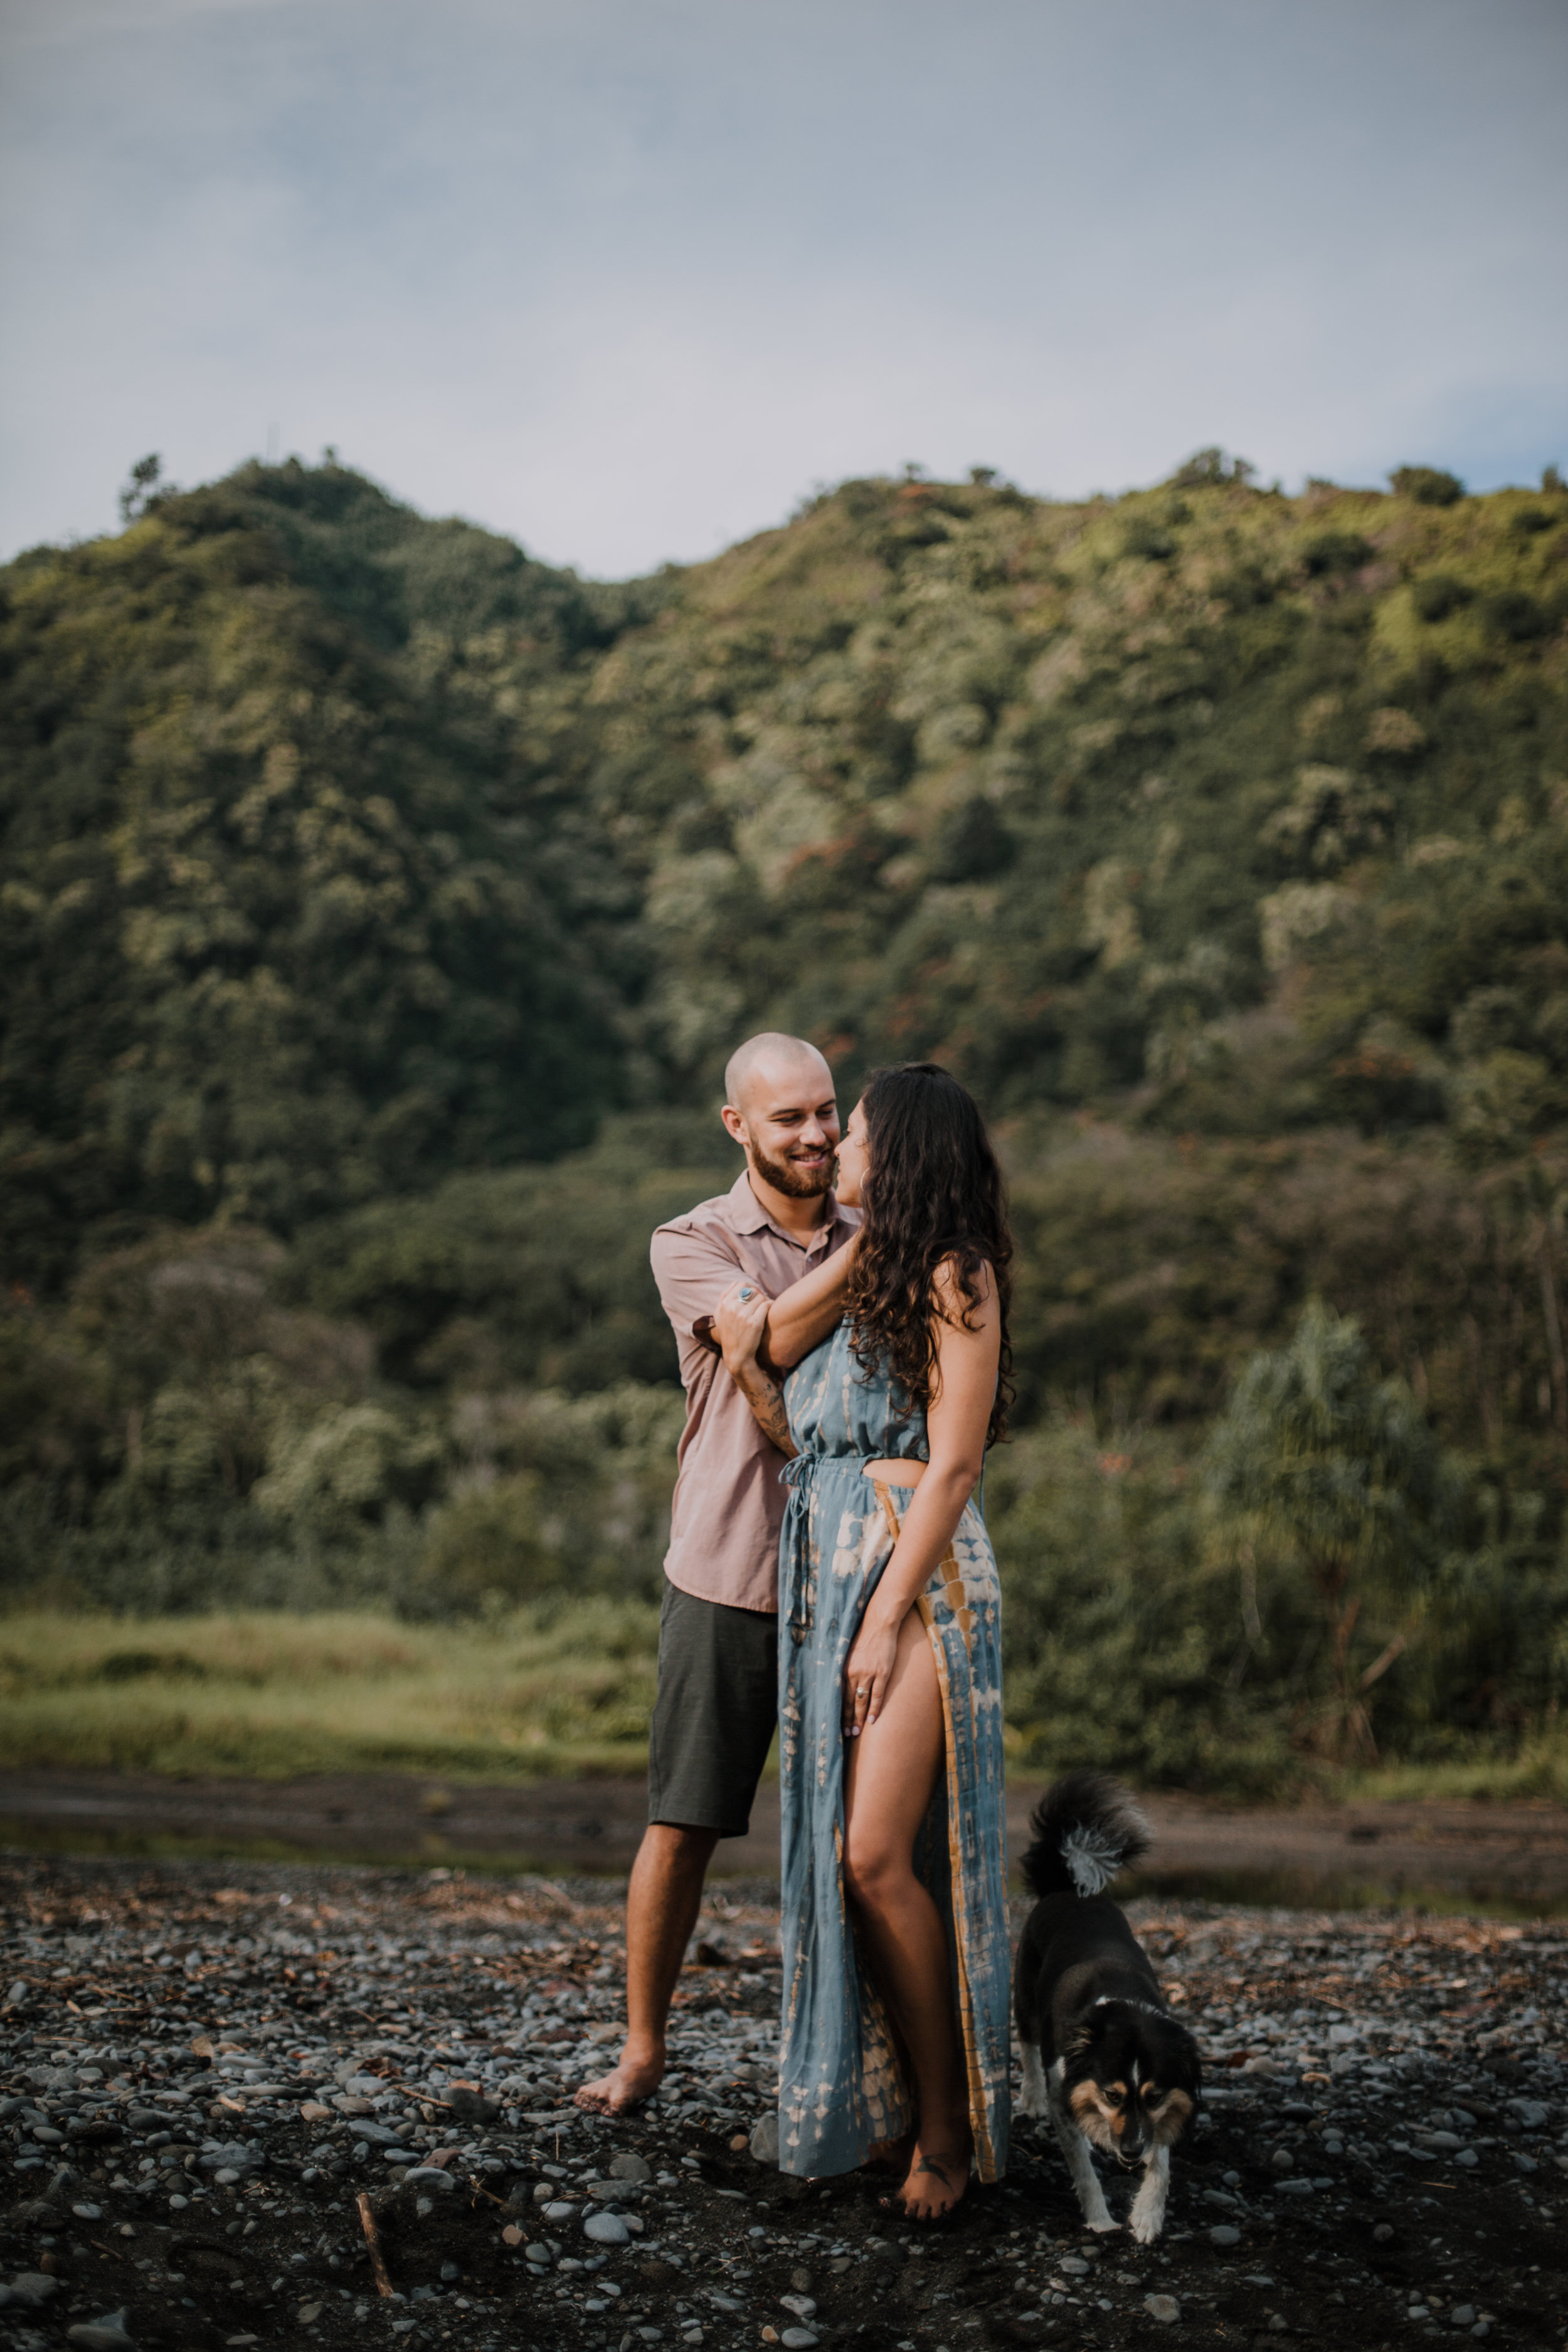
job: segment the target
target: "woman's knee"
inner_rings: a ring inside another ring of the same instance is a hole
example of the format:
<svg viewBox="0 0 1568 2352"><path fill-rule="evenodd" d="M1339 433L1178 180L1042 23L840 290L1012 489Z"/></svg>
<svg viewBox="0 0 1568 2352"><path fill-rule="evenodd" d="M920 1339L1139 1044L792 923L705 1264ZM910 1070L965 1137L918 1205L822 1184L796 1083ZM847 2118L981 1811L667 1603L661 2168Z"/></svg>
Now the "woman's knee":
<svg viewBox="0 0 1568 2352"><path fill-rule="evenodd" d="M912 1854L900 1853L896 1845L870 1832L857 1837L852 1823L847 1837L844 1858L844 1880L848 1897L862 1907L880 1909L895 1899L913 1875Z"/></svg>

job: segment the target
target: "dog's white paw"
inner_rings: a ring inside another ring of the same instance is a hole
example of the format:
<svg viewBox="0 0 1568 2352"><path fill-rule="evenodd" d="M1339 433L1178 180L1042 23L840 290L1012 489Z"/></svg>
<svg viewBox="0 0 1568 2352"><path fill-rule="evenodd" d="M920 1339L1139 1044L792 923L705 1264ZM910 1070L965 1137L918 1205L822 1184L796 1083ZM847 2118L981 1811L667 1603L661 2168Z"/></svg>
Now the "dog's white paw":
<svg viewBox="0 0 1568 2352"><path fill-rule="evenodd" d="M1140 2213L1135 2205L1130 2217L1129 2227L1137 2242L1146 2245L1155 2242L1163 2230L1163 2213Z"/></svg>
<svg viewBox="0 0 1568 2352"><path fill-rule="evenodd" d="M1119 2231L1121 2226L1108 2213L1101 2219L1090 2219L1086 2221L1086 2227L1098 2234L1114 2233Z"/></svg>
<svg viewBox="0 0 1568 2352"><path fill-rule="evenodd" d="M1048 2097L1043 2094L1037 2097L1032 2097L1026 2093L1022 2093L1016 2102L1014 2110L1015 2115L1025 2119L1036 2119L1045 2116L1048 2111Z"/></svg>

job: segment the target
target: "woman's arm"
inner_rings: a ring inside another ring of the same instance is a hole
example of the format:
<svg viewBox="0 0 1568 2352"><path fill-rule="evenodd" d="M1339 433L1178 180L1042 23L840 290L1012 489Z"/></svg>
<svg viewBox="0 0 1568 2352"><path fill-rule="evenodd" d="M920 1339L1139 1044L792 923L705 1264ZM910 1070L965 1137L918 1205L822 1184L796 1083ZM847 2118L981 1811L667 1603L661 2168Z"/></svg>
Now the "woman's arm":
<svg viewBox="0 0 1568 2352"><path fill-rule="evenodd" d="M725 1367L741 1391L764 1434L787 1457L798 1452L789 1433L781 1385L758 1361L758 1349L767 1328L771 1303L760 1287L742 1277L723 1293L713 1320Z"/></svg>
<svg viewBox="0 0 1568 2352"><path fill-rule="evenodd" d="M845 1724L851 1737L877 1719L891 1675L901 1622L943 1556L984 1466L986 1434L995 1394L1001 1340L1001 1307L989 1267L984 1269L983 1297L965 1325L963 1298L949 1265L942 1267L934 1284L936 1362L928 1416L930 1464L915 1489L894 1549L864 1617L845 1668Z"/></svg>
<svg viewBox="0 0 1568 2352"><path fill-rule="evenodd" d="M774 1368L786 1371L801 1361L835 1328L842 1317L848 1280L859 1247L858 1231L847 1244L768 1305L763 1354Z"/></svg>

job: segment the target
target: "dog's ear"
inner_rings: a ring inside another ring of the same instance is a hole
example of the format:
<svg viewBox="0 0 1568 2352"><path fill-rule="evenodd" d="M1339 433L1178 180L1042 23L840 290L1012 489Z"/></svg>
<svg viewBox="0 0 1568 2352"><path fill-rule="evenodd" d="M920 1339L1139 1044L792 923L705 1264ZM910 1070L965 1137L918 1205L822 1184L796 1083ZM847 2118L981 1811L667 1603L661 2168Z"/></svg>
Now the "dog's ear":
<svg viewBox="0 0 1568 2352"><path fill-rule="evenodd" d="M1202 2067L1198 2045L1194 2036L1186 2027L1173 2021L1174 2040L1181 2057L1185 2078L1194 2092L1200 2087L1202 2076Z"/></svg>
<svg viewBox="0 0 1568 2352"><path fill-rule="evenodd" d="M1064 2053L1069 2059L1081 2056L1098 2048L1103 2042L1109 2031L1108 2012L1104 2007L1096 2006L1078 2021L1066 2044Z"/></svg>

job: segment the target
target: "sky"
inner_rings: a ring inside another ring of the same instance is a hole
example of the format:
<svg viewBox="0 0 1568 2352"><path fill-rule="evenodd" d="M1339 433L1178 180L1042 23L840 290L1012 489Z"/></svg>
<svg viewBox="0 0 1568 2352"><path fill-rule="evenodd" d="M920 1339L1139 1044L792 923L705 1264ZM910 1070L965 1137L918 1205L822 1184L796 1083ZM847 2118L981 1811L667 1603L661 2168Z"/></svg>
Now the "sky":
<svg viewBox="0 0 1568 2352"><path fill-rule="evenodd" d="M116 491L145 452L188 485L264 454L338 455L427 513L460 513L598 577L697 559L778 521L820 484L916 464L946 478L986 463L1029 490L1063 498L1157 481L1196 447L1218 444L1293 488L1310 475L1374 485L1399 463L1437 463L1482 488L1568 464L1568 10L1560 0L5 0L0 15L0 551L116 529Z"/></svg>

